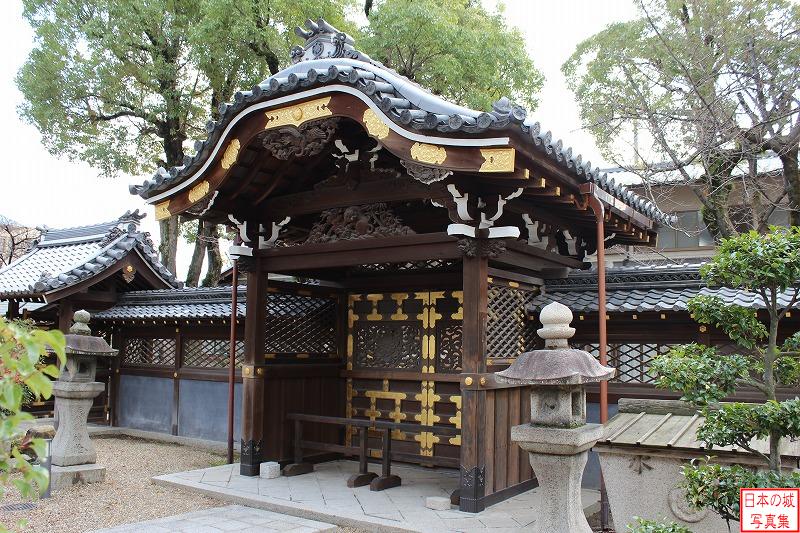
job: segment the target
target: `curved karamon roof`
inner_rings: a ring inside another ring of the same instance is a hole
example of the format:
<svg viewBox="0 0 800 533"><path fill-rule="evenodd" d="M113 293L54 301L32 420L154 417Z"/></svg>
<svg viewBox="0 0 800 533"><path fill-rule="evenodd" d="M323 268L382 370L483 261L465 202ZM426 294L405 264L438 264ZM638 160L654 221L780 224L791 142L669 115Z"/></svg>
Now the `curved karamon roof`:
<svg viewBox="0 0 800 533"><path fill-rule="evenodd" d="M479 137L488 133L522 135L534 149L552 160L580 183L592 183L636 211L659 223L671 223L671 218L660 211L654 203L628 189L592 165L532 118L524 108L503 97L494 103L490 111L472 110L444 100L353 48L353 39L321 20L316 23L307 20L308 30L298 30L298 35L306 39L305 47L295 47L292 51L293 65L266 79L249 90L236 92L233 102L220 104L220 120L207 122L208 138L195 143L196 155L184 157L183 165L167 169L161 168L149 179L138 185L130 185L130 192L150 200L202 170L207 161L214 158L232 124L253 108L288 95L337 85L343 92L357 92L372 101L398 127L407 130L464 137Z"/></svg>

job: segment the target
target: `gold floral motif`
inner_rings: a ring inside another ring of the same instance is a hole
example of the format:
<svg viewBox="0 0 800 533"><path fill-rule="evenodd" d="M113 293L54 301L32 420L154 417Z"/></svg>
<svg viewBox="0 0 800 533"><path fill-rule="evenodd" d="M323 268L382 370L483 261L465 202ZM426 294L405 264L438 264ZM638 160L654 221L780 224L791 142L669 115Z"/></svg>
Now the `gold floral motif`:
<svg viewBox="0 0 800 533"><path fill-rule="evenodd" d="M480 151L484 161L478 172L514 172L515 152L514 148L490 148L488 149L481 149Z"/></svg>
<svg viewBox="0 0 800 533"><path fill-rule="evenodd" d="M421 162L440 165L444 162L447 157L447 153L444 147L423 143L416 142L411 148L410 153L413 159Z"/></svg>
<svg viewBox="0 0 800 533"><path fill-rule="evenodd" d="M389 134L389 126L380 119L380 117L371 109L369 108L364 111L363 118L363 122L367 130L370 135L379 139L385 139Z"/></svg>
<svg viewBox="0 0 800 533"><path fill-rule="evenodd" d="M233 139L228 146L224 153L222 158L221 163L222 168L226 170L230 168L237 160L240 148L240 141L237 139Z"/></svg>
<svg viewBox="0 0 800 533"><path fill-rule="evenodd" d="M170 218L172 215L169 210L169 206L170 202L168 199L164 201L155 205L155 219L158 221Z"/></svg>
<svg viewBox="0 0 800 533"><path fill-rule="evenodd" d="M192 187L188 194L188 198L190 202L194 203L201 199L209 192L210 186L209 182L206 180L204 180L193 187Z"/></svg>
<svg viewBox="0 0 800 533"><path fill-rule="evenodd" d="M329 105L331 98L330 96L302 103L287 107L266 111L267 123L266 121L265 130L288 125L298 126L307 121L332 115Z"/></svg>

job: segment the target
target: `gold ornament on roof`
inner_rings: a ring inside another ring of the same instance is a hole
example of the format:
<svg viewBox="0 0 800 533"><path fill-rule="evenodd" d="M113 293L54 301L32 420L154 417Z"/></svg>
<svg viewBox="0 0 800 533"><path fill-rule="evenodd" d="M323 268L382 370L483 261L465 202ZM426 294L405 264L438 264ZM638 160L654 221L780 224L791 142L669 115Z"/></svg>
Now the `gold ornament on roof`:
<svg viewBox="0 0 800 533"><path fill-rule="evenodd" d="M389 126L384 122L381 119L376 112L369 108L364 111L363 118L363 122L367 130L370 135L379 139L385 139L389 134Z"/></svg>
<svg viewBox="0 0 800 533"><path fill-rule="evenodd" d="M222 168L226 170L233 166L233 165L237 160L240 148L240 141L237 139L233 139L228 146L225 151L222 158L221 163Z"/></svg>
<svg viewBox="0 0 800 533"><path fill-rule="evenodd" d="M447 157L447 153L444 147L423 143L416 142L411 148L410 153L413 159L421 162L440 165L444 162Z"/></svg>
<svg viewBox="0 0 800 533"><path fill-rule="evenodd" d="M515 152L514 148L489 148L480 150L481 156L485 159L478 172L514 172Z"/></svg>
<svg viewBox="0 0 800 533"><path fill-rule="evenodd" d="M155 205L155 219L158 221L170 218L172 215L169 210L170 200L165 201Z"/></svg>
<svg viewBox="0 0 800 533"><path fill-rule="evenodd" d="M188 198L190 202L194 203L203 198L209 192L210 186L209 182L206 180L204 180L193 187L192 187L188 194Z"/></svg>
<svg viewBox="0 0 800 533"><path fill-rule="evenodd" d="M307 121L332 115L329 105L331 97L327 97L321 98L282 108L266 111L267 123L266 121L265 130L288 125L298 126Z"/></svg>

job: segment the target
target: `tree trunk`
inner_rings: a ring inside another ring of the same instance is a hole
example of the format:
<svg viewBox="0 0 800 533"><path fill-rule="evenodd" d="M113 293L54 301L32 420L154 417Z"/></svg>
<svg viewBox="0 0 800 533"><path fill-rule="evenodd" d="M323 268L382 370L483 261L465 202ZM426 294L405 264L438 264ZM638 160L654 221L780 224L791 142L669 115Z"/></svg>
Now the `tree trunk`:
<svg viewBox="0 0 800 533"><path fill-rule="evenodd" d="M203 221L198 220L194 248L185 283L187 286L196 287L199 283L206 247L206 239L203 238L204 234L204 225Z"/></svg>
<svg viewBox="0 0 800 533"><path fill-rule="evenodd" d="M159 222L160 236L159 252L161 256L161 261L170 272L177 275L176 268L177 245L178 241L179 225L177 216L173 216Z"/></svg>
<svg viewBox="0 0 800 533"><path fill-rule="evenodd" d="M768 343L764 359L764 372L763 379L766 390L766 396L768 401L776 401L776 383L774 371L774 367L778 356L779 350L777 345L779 316L779 312L777 302L776 290L774 287L768 290L770 303L768 310L770 317ZM780 439L780 432L773 430L769 434L769 458L770 470L779 473L781 468L781 458L779 449Z"/></svg>
<svg viewBox="0 0 800 533"><path fill-rule="evenodd" d="M784 151L779 155L782 162L784 178L789 200L789 205L790 209L789 216L789 223L794 226L800 226L800 173L798 170L798 148L794 147Z"/></svg>
<svg viewBox="0 0 800 533"><path fill-rule="evenodd" d="M219 227L216 225L209 225L208 238L206 245L208 264L206 276L203 280L202 285L212 287L218 285L221 276L222 264L222 258L219 245Z"/></svg>

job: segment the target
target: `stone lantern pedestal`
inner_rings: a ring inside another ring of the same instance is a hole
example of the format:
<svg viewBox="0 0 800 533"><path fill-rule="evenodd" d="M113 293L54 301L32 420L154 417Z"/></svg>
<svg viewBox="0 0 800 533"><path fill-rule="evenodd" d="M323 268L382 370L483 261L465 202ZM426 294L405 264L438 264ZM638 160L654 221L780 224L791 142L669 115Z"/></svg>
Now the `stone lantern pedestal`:
<svg viewBox="0 0 800 533"><path fill-rule="evenodd" d="M53 393L55 400L55 409L59 422L58 429L50 447L52 464L50 486L53 491L77 484L99 482L105 478L105 468L96 464L96 452L88 433L87 420L93 401L106 387L103 383L95 381L98 356L115 356L117 351L111 348L104 339L92 336L88 324L91 315L85 311L77 311L74 316L75 322L66 336L66 352L67 363L60 377L53 385Z"/></svg>
<svg viewBox="0 0 800 533"><path fill-rule="evenodd" d="M551 303L541 311L540 317L543 327L536 332L545 340L545 349L525 353L509 368L496 374L498 382L531 385L531 423L511 427L511 440L529 453L529 460L541 489L534 530L543 533L592 533L584 514L581 499L581 480L588 457L588 450L602 437L603 428L600 424L586 424L586 401L585 384L611 379L616 373L615 369L600 365L592 355L584 351L569 348L567 341L576 331L569 326L573 315L567 307L557 303Z"/></svg>

